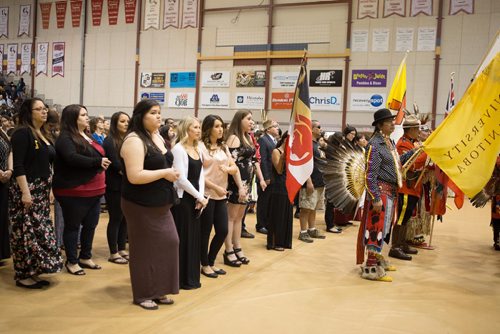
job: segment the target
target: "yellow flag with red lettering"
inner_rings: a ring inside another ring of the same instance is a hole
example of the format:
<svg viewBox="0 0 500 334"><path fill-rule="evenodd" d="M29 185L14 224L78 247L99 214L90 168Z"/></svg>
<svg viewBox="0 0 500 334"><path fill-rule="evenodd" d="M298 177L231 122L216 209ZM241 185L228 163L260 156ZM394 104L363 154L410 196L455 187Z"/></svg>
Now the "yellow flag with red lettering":
<svg viewBox="0 0 500 334"><path fill-rule="evenodd" d="M423 144L423 149L427 154L454 182L470 199L482 190L491 177L500 149L500 53L497 53L490 63L469 87L453 110Z"/></svg>

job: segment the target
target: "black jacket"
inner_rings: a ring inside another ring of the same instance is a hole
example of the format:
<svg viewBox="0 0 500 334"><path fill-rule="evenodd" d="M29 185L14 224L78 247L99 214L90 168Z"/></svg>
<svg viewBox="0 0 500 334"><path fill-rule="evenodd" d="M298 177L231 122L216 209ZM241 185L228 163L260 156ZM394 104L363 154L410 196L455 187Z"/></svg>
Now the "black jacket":
<svg viewBox="0 0 500 334"><path fill-rule="evenodd" d="M49 178L51 171L50 167L53 159L50 154L49 148L42 140L35 138L30 128L24 127L15 130L12 136L11 141L13 156L13 165L14 169L13 173L13 177L25 175L28 181L29 182L36 178Z"/></svg>
<svg viewBox="0 0 500 334"><path fill-rule="evenodd" d="M272 177L272 167L273 169L272 160L272 152L276 146L274 142L268 134L264 134L259 138L258 143L260 147L259 150L261 158L260 165L264 180L270 180Z"/></svg>
<svg viewBox="0 0 500 334"><path fill-rule="evenodd" d="M72 139L69 133L62 131L55 144L56 152L56 157L54 166L53 189L64 189L73 188L88 182L98 173L104 171L101 166L103 156L95 149L90 145L85 145L84 148L78 147Z"/></svg>
<svg viewBox="0 0 500 334"><path fill-rule="evenodd" d="M103 145L104 150L105 148L106 156L110 159L111 163L106 171L106 191L121 191L122 178L122 174L119 173L122 172L122 163L111 136L105 138Z"/></svg>

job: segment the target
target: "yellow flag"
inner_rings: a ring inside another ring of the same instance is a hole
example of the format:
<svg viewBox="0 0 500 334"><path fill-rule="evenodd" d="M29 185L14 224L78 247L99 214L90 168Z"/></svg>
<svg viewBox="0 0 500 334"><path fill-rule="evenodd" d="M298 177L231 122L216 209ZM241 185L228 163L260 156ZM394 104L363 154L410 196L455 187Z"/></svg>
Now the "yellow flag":
<svg viewBox="0 0 500 334"><path fill-rule="evenodd" d="M423 149L438 166L444 171L465 194L470 198L477 194L486 184L491 177L500 149L500 53L497 53L490 63L468 88L463 97L455 107L453 111L428 138L424 143Z"/></svg>
<svg viewBox="0 0 500 334"><path fill-rule="evenodd" d="M406 63L407 53L401 63L396 74L391 87L387 100L387 107L398 112L396 118L395 123L399 125L402 123L404 116L404 108L406 108L406 92L407 88L406 73Z"/></svg>

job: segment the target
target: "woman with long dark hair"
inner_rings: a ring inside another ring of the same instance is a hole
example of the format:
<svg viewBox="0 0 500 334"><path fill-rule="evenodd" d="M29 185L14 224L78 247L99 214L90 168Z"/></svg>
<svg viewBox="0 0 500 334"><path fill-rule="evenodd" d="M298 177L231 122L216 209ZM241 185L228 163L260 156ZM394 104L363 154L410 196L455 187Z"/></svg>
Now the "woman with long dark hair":
<svg viewBox="0 0 500 334"><path fill-rule="evenodd" d="M230 194L228 198L228 234L225 241L224 263L230 266L238 267L242 264L247 264L251 261L244 254L241 247L241 222L243 218L252 187L251 183L255 172L256 173L262 190L266 189L267 185L263 178L258 161L256 157L256 149L250 134L254 123L252 119L252 113L247 110L242 110L235 113L228 130L226 142L230 152L239 170L239 174L241 178L242 185L246 192L246 199L242 201L242 197L239 192L241 188L238 185L234 176L229 178L228 190Z"/></svg>
<svg viewBox="0 0 500 334"><path fill-rule="evenodd" d="M65 107L62 112L61 121L61 132L56 142L56 155L53 191L56 198L60 204L63 212L64 224L63 238L67 260L66 267L68 273L75 275L85 275L83 268L97 270L102 268L92 261L92 249L95 230L99 220L100 208L100 200L105 191L105 171L111 163L105 156L104 148L91 138L87 130L89 120L86 108L78 104L73 104ZM81 229L80 241L81 249L79 255L77 248L80 225Z"/></svg>
<svg viewBox="0 0 500 334"><path fill-rule="evenodd" d="M105 139L103 145L106 155L112 163L106 171L106 191L105 195L109 216L109 220L107 228L107 237L110 254L108 261L117 264L128 264L128 255L126 248L126 223L121 208L121 204L122 164L119 155L119 151L124 138L128 130L130 118L126 113L120 111L113 114L111 118L109 135Z"/></svg>
<svg viewBox="0 0 500 334"><path fill-rule="evenodd" d="M206 276L212 278L226 274L225 270L215 267L215 260L220 249L224 243L228 231L227 196L228 175L233 175L237 174L238 170L224 141L224 123L220 116L216 115L209 115L204 118L202 125L201 148L204 162L205 180L205 195L209 200L206 208L201 216L201 273ZM245 191L241 184L241 179L236 177L239 189L242 196L241 200L245 199ZM212 226L215 228L215 234L209 243Z"/></svg>
<svg viewBox="0 0 500 334"><path fill-rule="evenodd" d="M52 181L52 162L55 156L55 150L48 134L43 126L47 119L47 107L41 99L33 98L25 101L21 106L18 116L18 126L12 135L11 139L13 155L14 178L10 188L10 196L9 209L12 227L11 239L16 285L23 288L38 289L51 283L40 279L39 274L60 272L62 265L62 257L56 243L52 222L50 218L50 192Z"/></svg>
<svg viewBox="0 0 500 334"><path fill-rule="evenodd" d="M130 254L129 265L134 303L147 310L153 310L158 309L158 304L173 304L173 300L167 297L167 294L177 294L179 290L179 239L170 209L176 198L173 182L177 180L179 173L171 167L173 158L171 152L167 150L163 140L157 132L161 124L161 113L159 104L153 100L146 99L139 102L134 108L129 128L129 133L124 139L120 153L123 160L123 177L121 205L127 224L129 247Z"/></svg>

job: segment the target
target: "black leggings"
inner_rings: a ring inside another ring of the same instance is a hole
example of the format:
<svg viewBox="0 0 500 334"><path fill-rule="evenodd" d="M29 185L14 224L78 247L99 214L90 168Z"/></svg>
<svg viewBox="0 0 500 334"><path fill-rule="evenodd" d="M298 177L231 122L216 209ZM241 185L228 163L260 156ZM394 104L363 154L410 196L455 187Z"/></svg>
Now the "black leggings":
<svg viewBox="0 0 500 334"><path fill-rule="evenodd" d="M105 197L108 209L109 217L109 221L107 227L107 237L110 254L115 254L119 251L122 251L126 249L126 245L127 229L126 222L121 209L121 191L110 191L105 193Z"/></svg>
<svg viewBox="0 0 500 334"><path fill-rule="evenodd" d="M226 200L216 200L210 199L206 207L201 216L200 223L201 221L201 256L200 258L202 266L213 266L218 253L224 243L226 237L228 232L228 217ZM215 234L210 244L210 251L209 248L209 242L212 225L215 227Z"/></svg>

